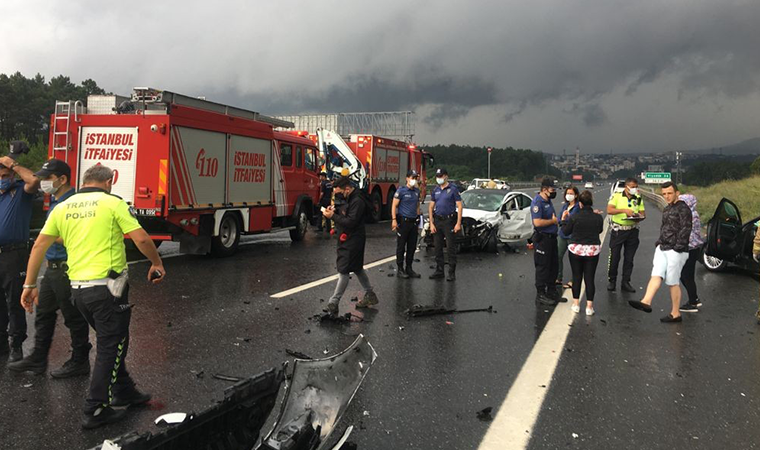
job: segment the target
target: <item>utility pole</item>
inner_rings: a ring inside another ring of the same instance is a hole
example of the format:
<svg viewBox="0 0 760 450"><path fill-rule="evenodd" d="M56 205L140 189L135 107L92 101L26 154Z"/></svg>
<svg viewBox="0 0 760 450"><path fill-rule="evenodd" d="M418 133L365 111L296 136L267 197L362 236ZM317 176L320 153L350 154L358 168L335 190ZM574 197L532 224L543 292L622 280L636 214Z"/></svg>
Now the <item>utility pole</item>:
<svg viewBox="0 0 760 450"><path fill-rule="evenodd" d="M681 185L681 166L682 152L678 151L676 151L676 167L677 175L676 179L677 184Z"/></svg>
<svg viewBox="0 0 760 450"><path fill-rule="evenodd" d="M488 178L490 181L491 177L491 159L492 147L487 147L488 159Z"/></svg>

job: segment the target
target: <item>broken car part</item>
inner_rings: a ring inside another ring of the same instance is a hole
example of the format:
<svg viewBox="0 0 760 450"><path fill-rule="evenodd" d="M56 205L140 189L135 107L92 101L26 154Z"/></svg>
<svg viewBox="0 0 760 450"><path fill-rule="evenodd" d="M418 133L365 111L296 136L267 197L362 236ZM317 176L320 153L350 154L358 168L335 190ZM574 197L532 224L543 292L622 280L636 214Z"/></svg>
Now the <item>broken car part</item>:
<svg viewBox="0 0 760 450"><path fill-rule="evenodd" d="M256 449L261 450L321 450L338 423L377 356L372 346L363 335L359 335L352 345L342 352L329 358L316 360L295 360L291 384L287 389L280 414L273 429Z"/></svg>
<svg viewBox="0 0 760 450"><path fill-rule="evenodd" d="M466 309L448 309L443 307L431 306L424 306L416 304L407 310L406 313L408 317L421 317L437 315L442 315L459 313L480 312L486 312L491 313L495 312L492 305L486 308Z"/></svg>

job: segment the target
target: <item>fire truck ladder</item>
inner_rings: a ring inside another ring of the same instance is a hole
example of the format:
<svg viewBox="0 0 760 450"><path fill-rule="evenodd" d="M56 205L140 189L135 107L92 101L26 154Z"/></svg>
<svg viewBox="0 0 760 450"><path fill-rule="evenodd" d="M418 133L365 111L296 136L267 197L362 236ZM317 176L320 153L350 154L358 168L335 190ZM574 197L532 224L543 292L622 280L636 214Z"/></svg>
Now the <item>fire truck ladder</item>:
<svg viewBox="0 0 760 450"><path fill-rule="evenodd" d="M58 151L65 151L65 160L68 164L68 153L71 148L70 136L72 109L73 107L73 118L75 123L79 121L78 115L80 110L84 110L81 100L75 101L56 101L53 124L53 149L54 153Z"/></svg>

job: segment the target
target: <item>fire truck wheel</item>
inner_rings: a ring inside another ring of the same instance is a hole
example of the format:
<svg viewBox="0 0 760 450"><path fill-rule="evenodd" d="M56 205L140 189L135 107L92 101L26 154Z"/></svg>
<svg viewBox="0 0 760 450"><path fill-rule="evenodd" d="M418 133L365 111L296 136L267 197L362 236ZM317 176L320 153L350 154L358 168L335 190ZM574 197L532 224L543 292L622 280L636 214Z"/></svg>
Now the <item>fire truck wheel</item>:
<svg viewBox="0 0 760 450"><path fill-rule="evenodd" d="M381 195L379 191L374 191L371 196L371 200L373 207L371 218L372 223L376 223L380 221L382 217L383 209L382 200Z"/></svg>
<svg viewBox="0 0 760 450"><path fill-rule="evenodd" d="M213 256L222 257L230 256L236 252L240 241L241 229L240 223L237 214L227 212L222 218L218 236L213 237L211 252Z"/></svg>
<svg viewBox="0 0 760 450"><path fill-rule="evenodd" d="M307 229L309 223L307 214L303 207L301 207L298 212L297 221L295 225L295 229L290 230L290 236L292 241L296 242L301 241L304 239Z"/></svg>

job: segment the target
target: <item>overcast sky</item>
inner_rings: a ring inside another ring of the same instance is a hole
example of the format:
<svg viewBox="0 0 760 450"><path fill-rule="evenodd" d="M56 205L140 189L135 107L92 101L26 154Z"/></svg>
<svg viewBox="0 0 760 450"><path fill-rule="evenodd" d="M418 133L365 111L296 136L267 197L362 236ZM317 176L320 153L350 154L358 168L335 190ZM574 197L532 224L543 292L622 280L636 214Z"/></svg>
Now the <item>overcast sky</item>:
<svg viewBox="0 0 760 450"><path fill-rule="evenodd" d="M78 82L90 77L111 92L128 94L133 86L150 86L217 100L271 114L406 110L417 111L417 142L510 146L560 153L580 147L583 152L662 151L723 146L760 136L760 0L633 0L429 1L390 0L208 1L132 1L128 2L3 0L0 4L0 73L42 74L48 78L63 73Z"/></svg>

